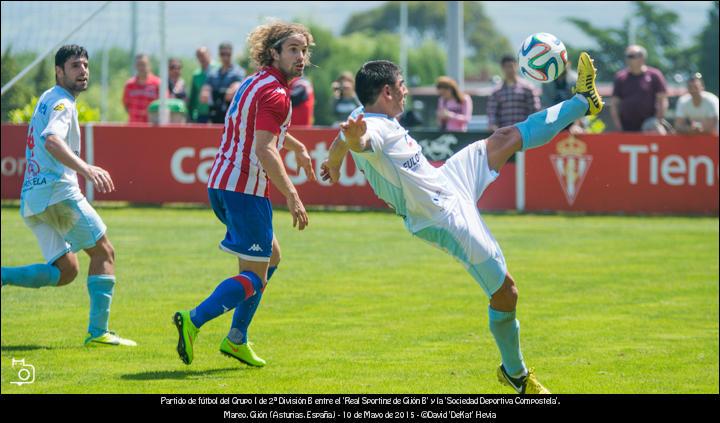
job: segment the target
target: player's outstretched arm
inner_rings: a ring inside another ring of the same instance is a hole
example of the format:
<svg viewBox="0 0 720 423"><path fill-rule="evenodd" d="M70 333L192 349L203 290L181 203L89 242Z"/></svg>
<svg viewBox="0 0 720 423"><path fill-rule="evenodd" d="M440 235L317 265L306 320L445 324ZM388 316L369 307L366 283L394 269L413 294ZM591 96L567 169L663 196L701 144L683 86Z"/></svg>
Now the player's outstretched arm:
<svg viewBox="0 0 720 423"><path fill-rule="evenodd" d="M90 165L73 153L64 141L55 135L51 135L46 136L45 146L46 150L56 159L65 166L73 170L92 182L99 192L104 193L108 193L115 190L114 185L109 173L105 170L97 166Z"/></svg>
<svg viewBox="0 0 720 423"><path fill-rule="evenodd" d="M315 181L317 180L312 163L311 157L308 153L307 149L303 143L289 133L286 133L286 136L284 146L286 149L294 152L296 159L298 165L304 170L310 181Z"/></svg>
<svg viewBox="0 0 720 423"><path fill-rule="evenodd" d="M349 149L348 144L338 135L333 142L329 150L328 157L321 165L321 176L322 180L332 183L338 182L340 168Z"/></svg>
<svg viewBox="0 0 720 423"><path fill-rule="evenodd" d="M280 155L276 147L276 137L272 132L261 130L256 130L256 155L268 177L275 186L287 200L288 209L293 217L293 227L297 226L302 231L308 224L308 216L298 194L296 189L290 180L286 172Z"/></svg>
<svg viewBox="0 0 720 423"><path fill-rule="evenodd" d="M367 129L367 125L364 119L364 115L360 113L355 120L351 117L346 121L340 124L340 127L342 131L349 148L355 152L364 152L370 148L369 138L366 133Z"/></svg>

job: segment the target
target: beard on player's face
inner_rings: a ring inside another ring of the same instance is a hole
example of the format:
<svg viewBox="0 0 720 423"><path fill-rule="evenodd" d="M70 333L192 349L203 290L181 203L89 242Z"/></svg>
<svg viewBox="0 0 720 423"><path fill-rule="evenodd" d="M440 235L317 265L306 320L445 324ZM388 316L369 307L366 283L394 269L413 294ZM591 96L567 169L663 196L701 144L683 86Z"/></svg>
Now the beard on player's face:
<svg viewBox="0 0 720 423"><path fill-rule="evenodd" d="M74 94L79 93L88 89L89 81L89 69L86 64L84 70L73 66L66 63L60 70L57 75L57 81L65 89Z"/></svg>
<svg viewBox="0 0 720 423"><path fill-rule="evenodd" d="M89 75L84 75L84 82L79 80L78 81L79 76L74 77L67 74L63 74L62 81L62 86L72 93L78 93L87 90L88 87Z"/></svg>

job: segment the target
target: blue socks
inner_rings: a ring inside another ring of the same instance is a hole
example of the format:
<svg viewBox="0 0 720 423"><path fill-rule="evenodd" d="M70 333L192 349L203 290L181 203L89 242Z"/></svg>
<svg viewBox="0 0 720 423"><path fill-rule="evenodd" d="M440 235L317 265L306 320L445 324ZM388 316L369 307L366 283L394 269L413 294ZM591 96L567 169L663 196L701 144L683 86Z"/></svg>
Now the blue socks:
<svg viewBox="0 0 720 423"><path fill-rule="evenodd" d="M257 287L262 285L260 278L254 273L249 271L245 271L240 274L231 278L227 279L220 283L212 294L204 301L194 309L190 311L190 316L194 325L199 328L207 322L234 308L255 294Z"/></svg>
<svg viewBox="0 0 720 423"><path fill-rule="evenodd" d="M519 331L520 327L519 322L516 318L516 311L504 312L488 307L489 315L489 322L490 330L494 337L501 354L502 362L505 369L510 376L515 378L524 376L527 371L520 349L519 336Z"/></svg>
<svg viewBox="0 0 720 423"><path fill-rule="evenodd" d="M522 139L522 151L542 146L550 141L560 132L574 121L584 116L588 110L588 102L586 98L579 94L577 94L571 98L547 109L542 110L529 116L525 121L515 124L520 132Z"/></svg>
<svg viewBox="0 0 720 423"><path fill-rule="evenodd" d="M89 326L88 331L92 337L97 337L108 331L108 326L109 316L115 282L115 275L88 275L87 284L90 301Z"/></svg>
<svg viewBox="0 0 720 423"><path fill-rule="evenodd" d="M264 287L258 277L258 286L256 286L256 294L239 304L235 310L230 331L228 335L228 339L235 344L243 344L247 343L248 332L248 328L255 314L262 297L264 291ZM269 281L278 266L268 267L267 280Z"/></svg>
<svg viewBox="0 0 720 423"><path fill-rule="evenodd" d="M60 279L61 272L58 268L50 264L35 264L19 267L2 267L0 272L1 276L2 285L18 286L28 288L38 288L46 286L56 286Z"/></svg>

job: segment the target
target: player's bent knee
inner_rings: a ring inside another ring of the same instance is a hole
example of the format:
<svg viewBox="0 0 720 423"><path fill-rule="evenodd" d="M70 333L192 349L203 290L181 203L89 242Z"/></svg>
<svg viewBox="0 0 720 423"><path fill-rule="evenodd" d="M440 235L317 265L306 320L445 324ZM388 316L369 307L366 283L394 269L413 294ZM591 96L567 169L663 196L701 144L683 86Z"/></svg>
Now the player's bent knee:
<svg viewBox="0 0 720 423"><path fill-rule="evenodd" d="M522 146L522 139L519 131L513 126L505 127L496 130L489 139L489 143L494 143L496 147L502 150L519 150Z"/></svg>
<svg viewBox="0 0 720 423"><path fill-rule="evenodd" d="M490 303L491 307L499 311L510 311L515 310L518 301L519 295L518 289L513 280L508 276L501 287L492 295Z"/></svg>
<svg viewBox="0 0 720 423"><path fill-rule="evenodd" d="M278 242L274 240L273 242L272 249L272 253L269 264L270 267L276 267L278 266L280 262L282 257L281 252L281 250Z"/></svg>
<svg viewBox="0 0 720 423"><path fill-rule="evenodd" d="M62 286L67 285L74 281L77 276L79 272L79 266L68 266L60 269L61 272L60 277L57 286Z"/></svg>
<svg viewBox="0 0 720 423"><path fill-rule="evenodd" d="M92 248L87 251L91 257L91 259L106 262L114 265L115 257L115 251L112 245L107 240L101 241Z"/></svg>

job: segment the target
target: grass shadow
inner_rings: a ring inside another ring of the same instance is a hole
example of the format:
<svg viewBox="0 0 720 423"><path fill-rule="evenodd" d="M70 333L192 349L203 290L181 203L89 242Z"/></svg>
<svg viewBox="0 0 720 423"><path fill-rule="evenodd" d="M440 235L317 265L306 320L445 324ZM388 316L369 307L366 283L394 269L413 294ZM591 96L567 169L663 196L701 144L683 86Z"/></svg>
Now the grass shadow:
<svg viewBox="0 0 720 423"><path fill-rule="evenodd" d="M53 350L53 347L34 345L1 345L0 349L3 353L14 352L26 352L40 350Z"/></svg>
<svg viewBox="0 0 720 423"><path fill-rule="evenodd" d="M196 376L206 376L212 374L230 371L243 371L254 370L250 367L230 367L232 368L212 369L200 371L192 370L153 371L121 375L121 379L126 380L134 380L138 381L149 380L181 380Z"/></svg>

